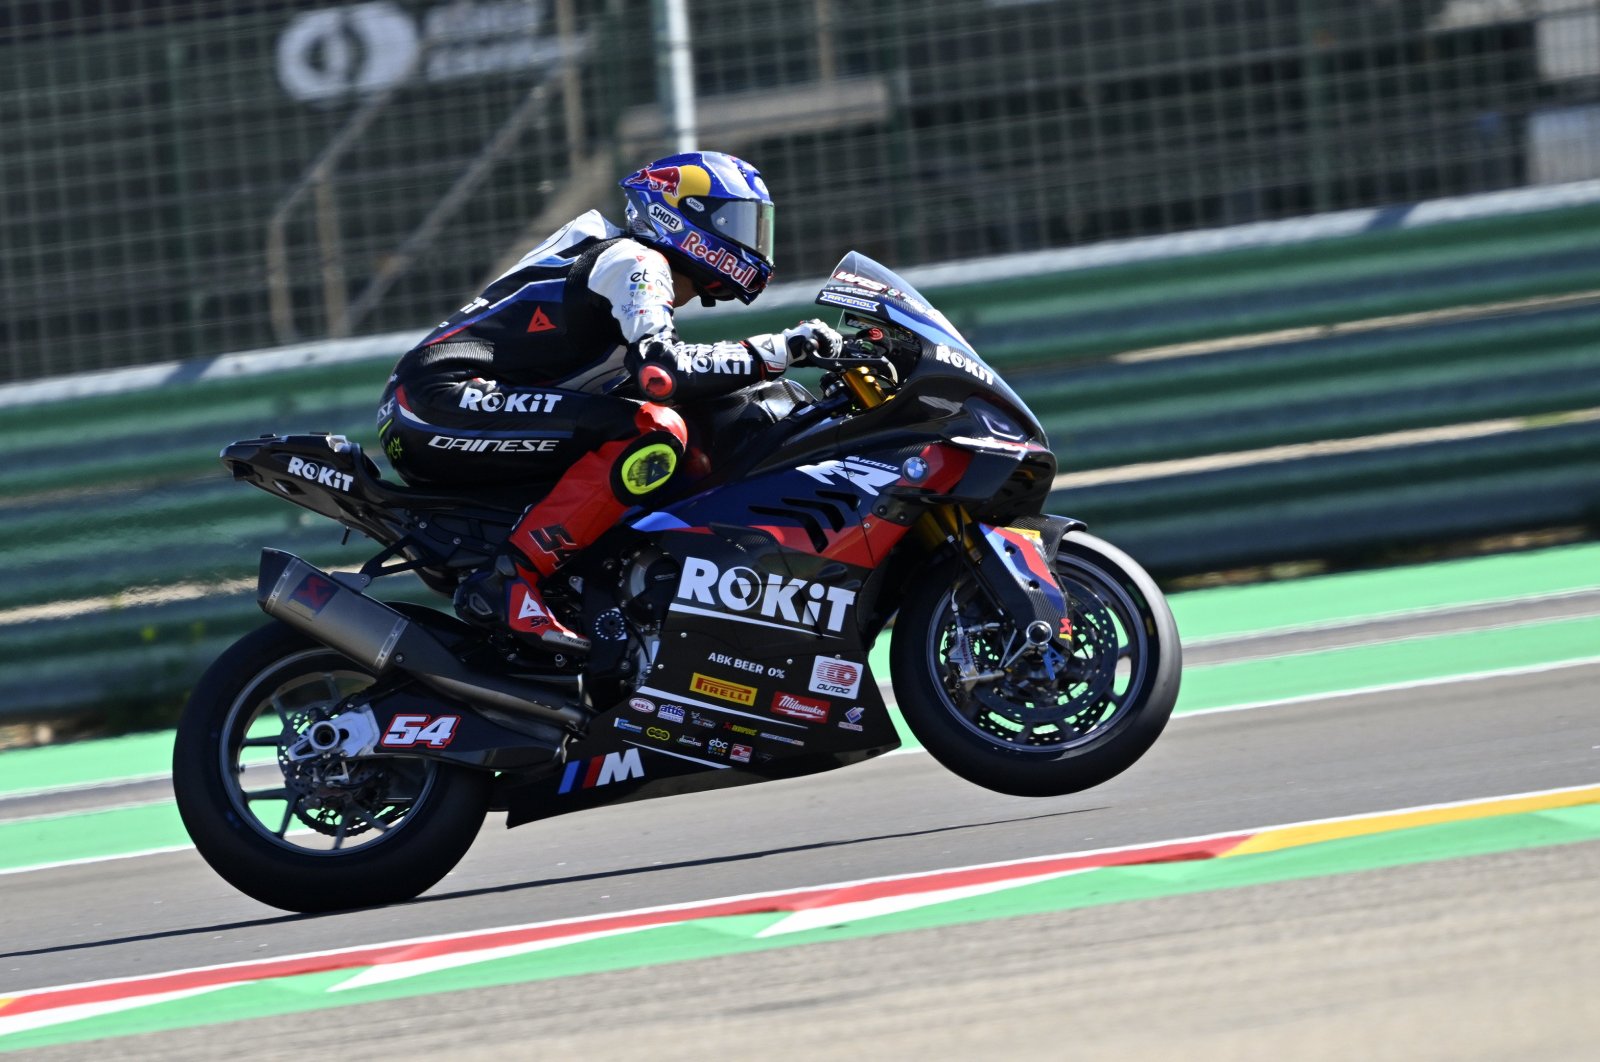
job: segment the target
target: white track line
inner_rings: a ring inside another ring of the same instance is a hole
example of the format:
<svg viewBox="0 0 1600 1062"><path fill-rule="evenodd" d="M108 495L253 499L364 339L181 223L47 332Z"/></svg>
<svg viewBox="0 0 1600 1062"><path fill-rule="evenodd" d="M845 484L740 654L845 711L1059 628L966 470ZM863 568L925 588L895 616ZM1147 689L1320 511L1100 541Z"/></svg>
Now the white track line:
<svg viewBox="0 0 1600 1062"><path fill-rule="evenodd" d="M1484 671L1467 674L1379 685L1272 700L1267 700L1182 712L1171 717L1173 722L1194 718L1268 708L1272 708L1417 688L1496 679L1600 664L1600 655L1567 661ZM106 862L192 850L193 845L177 845L119 854L53 862L0 870L0 877L49 870L83 866ZM879 758L926 753L922 747L901 747Z"/></svg>

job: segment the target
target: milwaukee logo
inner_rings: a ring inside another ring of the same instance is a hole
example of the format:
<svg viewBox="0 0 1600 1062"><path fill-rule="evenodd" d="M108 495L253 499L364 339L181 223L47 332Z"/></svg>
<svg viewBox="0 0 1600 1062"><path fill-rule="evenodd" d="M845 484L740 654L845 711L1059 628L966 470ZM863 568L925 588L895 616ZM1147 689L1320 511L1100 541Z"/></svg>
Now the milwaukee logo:
<svg viewBox="0 0 1600 1062"><path fill-rule="evenodd" d="M823 723L827 721L831 706L829 702L814 698L805 697L785 692L778 692L773 698L771 709L773 713L811 722Z"/></svg>
<svg viewBox="0 0 1600 1062"><path fill-rule="evenodd" d="M721 617L758 625L802 632L838 634L843 630L847 612L857 599L854 591L770 573L764 575L746 567L733 567L724 571L712 562L692 557L685 560L672 610Z"/></svg>
<svg viewBox="0 0 1600 1062"><path fill-rule="evenodd" d="M642 777L645 773L638 749L629 749L623 752L612 752L586 760L579 760L569 763L564 772L558 793L565 794L577 788L587 789Z"/></svg>
<svg viewBox="0 0 1600 1062"><path fill-rule="evenodd" d="M690 689L694 692L722 700L747 706L754 704L756 693L755 688L741 684L718 679L694 672Z"/></svg>

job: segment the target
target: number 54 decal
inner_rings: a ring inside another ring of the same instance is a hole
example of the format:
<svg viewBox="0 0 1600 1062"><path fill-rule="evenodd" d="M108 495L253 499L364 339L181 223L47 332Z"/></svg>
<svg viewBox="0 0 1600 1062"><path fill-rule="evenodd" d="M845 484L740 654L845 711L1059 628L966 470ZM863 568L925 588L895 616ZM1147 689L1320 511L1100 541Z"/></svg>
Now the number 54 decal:
<svg viewBox="0 0 1600 1062"><path fill-rule="evenodd" d="M423 745L434 748L447 747L453 739L460 717L456 715L431 716L420 714L399 714L394 717L379 744L388 747Z"/></svg>

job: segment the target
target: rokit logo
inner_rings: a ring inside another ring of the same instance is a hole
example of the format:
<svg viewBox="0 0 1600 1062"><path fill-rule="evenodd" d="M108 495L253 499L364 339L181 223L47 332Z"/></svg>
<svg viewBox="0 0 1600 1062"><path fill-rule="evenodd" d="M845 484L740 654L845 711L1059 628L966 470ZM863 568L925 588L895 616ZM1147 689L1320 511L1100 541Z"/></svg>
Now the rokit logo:
<svg viewBox="0 0 1600 1062"><path fill-rule="evenodd" d="M752 356L737 344L719 344L708 351L704 350L695 353L681 352L675 355L676 367L681 372L724 374L747 376L752 372Z"/></svg>
<svg viewBox="0 0 1600 1062"><path fill-rule="evenodd" d="M990 385L994 384L994 374L975 359L954 350L945 344L937 344L934 353L937 361L960 369Z"/></svg>
<svg viewBox="0 0 1600 1062"><path fill-rule="evenodd" d="M344 492L349 492L353 483L353 478L351 474L341 472L334 468L305 460L299 457L289 457L286 471L303 479Z"/></svg>
<svg viewBox="0 0 1600 1062"><path fill-rule="evenodd" d="M488 413L551 413L563 395L541 392L507 392L469 387L463 387L458 402L459 408Z"/></svg>
<svg viewBox="0 0 1600 1062"><path fill-rule="evenodd" d="M710 561L692 557L685 560L672 610L806 633L838 633L843 630L847 612L857 599L854 591L768 573L764 576L747 567L733 567L724 572Z"/></svg>

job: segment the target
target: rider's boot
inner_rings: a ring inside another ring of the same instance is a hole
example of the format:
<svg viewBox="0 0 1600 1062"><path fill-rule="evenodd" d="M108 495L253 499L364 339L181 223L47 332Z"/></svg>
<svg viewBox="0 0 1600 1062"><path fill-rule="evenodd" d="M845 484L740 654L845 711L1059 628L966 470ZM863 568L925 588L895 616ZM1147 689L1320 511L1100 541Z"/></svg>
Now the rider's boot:
<svg viewBox="0 0 1600 1062"><path fill-rule="evenodd" d="M464 619L484 626L507 629L520 638L552 651L587 652L591 642L562 623L547 606L539 589L540 575L519 565L510 553L502 553L491 567L472 573L457 589L454 601L457 613Z"/></svg>
<svg viewBox="0 0 1600 1062"><path fill-rule="evenodd" d="M686 434L680 417L663 407L646 405L637 414L640 436L605 444L577 460L546 497L523 513L493 565L464 579L455 596L456 611L464 619L484 626L498 626L552 651L588 651L589 639L565 626L549 609L539 588L568 559L597 540L627 511L667 480L674 470Z"/></svg>

